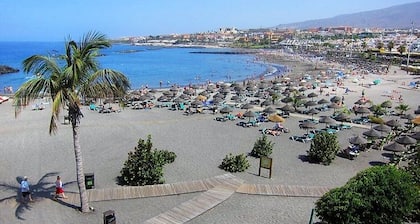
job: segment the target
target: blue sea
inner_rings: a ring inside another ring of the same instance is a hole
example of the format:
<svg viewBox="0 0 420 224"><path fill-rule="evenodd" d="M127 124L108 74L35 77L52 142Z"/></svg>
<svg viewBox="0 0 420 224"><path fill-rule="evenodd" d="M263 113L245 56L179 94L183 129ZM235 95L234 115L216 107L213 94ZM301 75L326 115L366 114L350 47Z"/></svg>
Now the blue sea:
<svg viewBox="0 0 420 224"><path fill-rule="evenodd" d="M223 52L234 51L230 49L194 48L168 48L144 46L137 46L126 44L114 44L111 48L103 49L100 53L104 56L98 57L101 67L117 70L123 73L129 78L132 89L138 89L146 85L151 88L159 87L161 81L163 83L162 87L169 86L175 84L182 86L193 84L199 84L209 82L227 82L258 77L268 71L268 65L256 60L255 55L249 54L215 54L214 52ZM16 73L0 75L0 88L11 86L15 91L22 84L34 75L23 73L22 64L23 60L33 55L48 55L57 56L64 53L64 43L56 42L0 42L0 65L7 65L20 70L20 72ZM208 53L191 53L193 52L210 52Z"/></svg>

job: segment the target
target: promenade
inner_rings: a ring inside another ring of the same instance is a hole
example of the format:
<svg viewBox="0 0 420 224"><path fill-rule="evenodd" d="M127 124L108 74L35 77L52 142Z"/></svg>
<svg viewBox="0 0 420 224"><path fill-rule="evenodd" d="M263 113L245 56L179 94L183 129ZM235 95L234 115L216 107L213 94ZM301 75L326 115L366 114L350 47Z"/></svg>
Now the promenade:
<svg viewBox="0 0 420 224"><path fill-rule="evenodd" d="M207 179L169 184L141 186L135 186L88 190L88 197L90 202L132 199L154 197L159 197L200 192L200 194L191 199L180 204L173 208L145 221L144 223L184 223L189 221L211 209L224 201L229 199L232 194L236 193L254 195L276 196L287 197L312 197L317 198L328 192L329 187L313 186L296 186L273 184L249 184L231 174L226 174ZM68 199L58 199L62 203L76 207L80 204L79 195L74 193L67 193Z"/></svg>

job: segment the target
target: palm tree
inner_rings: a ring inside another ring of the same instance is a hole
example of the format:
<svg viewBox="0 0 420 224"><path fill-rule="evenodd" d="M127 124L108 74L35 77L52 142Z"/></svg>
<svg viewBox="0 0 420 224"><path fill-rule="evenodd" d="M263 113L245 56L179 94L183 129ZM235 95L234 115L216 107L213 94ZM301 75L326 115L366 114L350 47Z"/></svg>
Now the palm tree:
<svg viewBox="0 0 420 224"><path fill-rule="evenodd" d="M396 107L394 108L399 111L401 115L404 115L406 111L410 110L410 109L409 105L405 104L401 104Z"/></svg>
<svg viewBox="0 0 420 224"><path fill-rule="evenodd" d="M381 105L383 104L372 104L370 108L369 108L375 116L376 117L378 117L386 114L386 109Z"/></svg>
<svg viewBox="0 0 420 224"><path fill-rule="evenodd" d="M389 52L391 52L394 47L394 43L395 42L392 41L388 42L387 47Z"/></svg>
<svg viewBox="0 0 420 224"><path fill-rule="evenodd" d="M406 46L405 45L401 45L398 47L398 51L400 54L401 56L406 50Z"/></svg>
<svg viewBox="0 0 420 224"><path fill-rule="evenodd" d="M99 69L99 65L96 60L99 50L112 46L104 35L96 32L90 32L82 37L79 44L69 38L65 43L65 55L58 58L52 58L48 56L34 55L28 58L23 61L24 72L29 73L37 74L35 78L29 80L22 85L15 94L14 99L15 113L16 115L30 102L41 96L48 95L52 98L52 112L50 122L49 131L50 135L56 132L60 113L62 108L68 108L68 117L72 126L73 134L73 142L76 164L76 173L82 212L88 212L89 208L87 195L84 180L84 176L80 142L79 141L79 127L80 121L83 116L81 112L81 97L102 97L111 95L118 96L124 94L130 85L126 76L119 72L108 69Z"/></svg>

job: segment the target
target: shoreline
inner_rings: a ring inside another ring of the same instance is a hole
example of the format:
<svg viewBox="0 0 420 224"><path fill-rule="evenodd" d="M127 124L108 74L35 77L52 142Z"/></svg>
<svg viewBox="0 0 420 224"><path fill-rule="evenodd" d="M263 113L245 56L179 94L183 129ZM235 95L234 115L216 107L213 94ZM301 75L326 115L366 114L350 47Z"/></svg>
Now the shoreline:
<svg viewBox="0 0 420 224"><path fill-rule="evenodd" d="M72 205L61 204L50 200L49 195L54 189L53 181L56 174L60 174L65 184L65 191L71 193L78 192L74 167L74 156L71 126L63 123L63 113L59 117L59 130L55 136L50 136L48 130L51 113L51 104L46 104L44 110L31 110L31 104L15 119L11 100L0 105L0 112L6 116L0 116L2 138L0 152L4 156L0 158L0 178L6 186L0 195L0 223L25 223L17 218L17 214L34 223L66 223L70 221L77 223L98 223L102 221L104 212L111 209L115 211L117 219L123 223L138 223L160 214L198 195L199 193L185 194L172 196L109 201L91 202L96 212L81 215ZM95 173L95 185L96 189L119 188L115 181L129 151L133 150L139 138L144 139L151 134L154 148L170 150L176 153L177 157L174 163L164 166L164 177L166 183L201 180L228 173L218 168L223 158L229 153L237 154L250 152L254 143L261 135L260 129L274 127L272 122L264 122L258 127L243 128L236 125L239 120L220 122L214 119L222 114L214 114L207 110L203 113L186 116L182 110L171 110L167 107L137 110L133 108L126 108L117 113L100 113L90 110L88 106L83 106L82 110L84 115L80 125L80 140L83 156L85 173ZM274 143L273 154L273 175L271 179L258 175L259 160L248 156L251 166L246 172L232 174L250 184L280 184L288 186L315 186L336 187L344 185L349 179L365 168L389 162L389 153L377 150L365 151L353 160L337 156L330 166L309 163L303 159L310 145L290 140L290 136L307 133L298 127L299 121L307 116L292 113L283 125L290 129L290 133L283 133L279 136L267 136ZM284 197L240 194L236 193L227 200L189 222L194 223L306 223L317 198ZM343 85L338 87L327 96L325 92L316 98L329 100L332 96L345 96L345 106L352 106L354 102L360 98L362 91L377 104L385 100L391 100L393 107L399 104L398 99L390 99L394 91L404 96L404 103L410 104L410 115L417 108L420 91L416 89L409 89L407 83L412 77L393 66L390 73L386 75L372 74L352 74L347 78L342 80ZM35 192L35 203L30 204L30 210L15 199L19 183L15 180L22 176L28 176ZM286 56L283 60L292 68L286 76L298 81L307 71L312 75L324 72L330 66L323 64L325 70L313 70L314 64L293 60ZM338 135L340 148L347 148L349 138L362 134L367 129L355 126L351 129L340 131ZM382 80L379 85L366 85L378 78ZM332 110L322 112L315 116L330 115ZM155 96L159 96L164 91L170 88L161 88ZM245 111L239 108L234 108L233 114ZM308 94L318 89L308 89L302 93ZM230 99L235 94L230 91L225 99ZM251 111L259 111L262 107L254 106ZM280 102L272 107L276 108L285 105ZM300 84L296 82L292 88L300 88ZM401 119L395 116L390 116L385 119ZM353 82L355 78L360 78L360 82ZM350 92L346 93L344 88L350 88ZM247 97L249 102L255 97ZM200 87L197 92L205 89Z"/></svg>

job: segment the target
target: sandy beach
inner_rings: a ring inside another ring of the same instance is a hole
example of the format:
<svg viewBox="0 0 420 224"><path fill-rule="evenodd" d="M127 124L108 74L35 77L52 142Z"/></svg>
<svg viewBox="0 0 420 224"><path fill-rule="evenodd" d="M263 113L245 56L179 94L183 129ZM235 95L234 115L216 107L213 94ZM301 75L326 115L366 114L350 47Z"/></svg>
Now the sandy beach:
<svg viewBox="0 0 420 224"><path fill-rule="evenodd" d="M45 110L32 110L31 104L15 120L12 102L8 101L0 105L0 151L2 156L0 160L0 223L101 223L103 212L111 209L115 211L118 223L141 223L184 202L200 194L195 193L161 197L95 202L89 203L96 211L83 215L73 207L58 203L50 199L50 195L54 190L55 175L61 175L67 192L77 192L71 125L62 124L64 114L61 115L61 123L57 134L50 136L48 130L50 115L50 105L45 101ZM227 173L217 167L228 153L238 154L250 152L257 138L261 136L260 128L272 128L275 123L265 122L259 127L243 128L236 125L237 121L218 122L213 119L221 114L215 114L208 112L186 116L180 111L172 111L167 108L157 108L137 110L126 108L119 113L101 114L84 105L80 131L80 139L83 155L85 173L95 173L95 188L118 188L116 180L129 151L133 150L139 138L146 139L150 133L154 147L175 152L177 156L175 162L165 166L164 173L166 183L172 183L204 179ZM258 160L248 156L251 166L246 172L232 174L250 184L274 184L308 186L340 187L358 172L373 165L389 163L389 152L374 150L363 152L354 160L338 157L328 166L306 162L303 158L310 145L290 140L289 136L305 134L305 130L299 129L298 122L304 116L294 113L282 124L290 129L290 133L284 133L279 136L267 136L274 143L272 179L258 176ZM316 198L251 195L236 193L214 208L193 219L188 223L307 223ZM399 96L403 96L403 102L410 106L408 113L413 114L419 104L420 90L408 87L408 83L416 78L392 66L387 75L356 73L348 79L343 80L343 84L328 96L320 95L316 99L329 99L335 95L345 97L345 105L350 107L361 97L362 91L377 104L390 99L394 107L399 104ZM300 59L274 61L292 68L290 76L305 73L314 75L329 68L332 64L324 64L314 71L314 64ZM34 193L35 202L23 205L16 199L19 189L18 179L23 176L28 176ZM360 135L370 127L355 127L337 132L341 148L346 148L350 137ZM314 116L331 115L333 111L326 111ZM367 86L377 79L381 80L379 85ZM400 118L393 116L386 116L385 120ZM305 90L305 94L317 91L317 90ZM233 114L245 110L236 108ZM335 65L335 69L342 69L339 65ZM352 91L345 94L347 88ZM321 129L325 124L318 124ZM253 110L262 109L256 106ZM281 102L277 106L285 105Z"/></svg>

